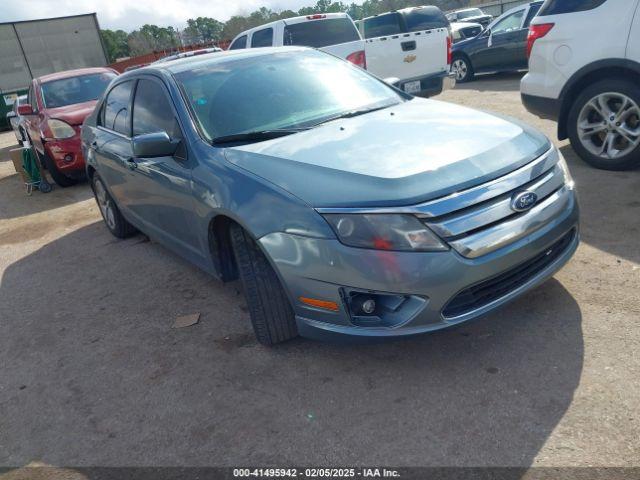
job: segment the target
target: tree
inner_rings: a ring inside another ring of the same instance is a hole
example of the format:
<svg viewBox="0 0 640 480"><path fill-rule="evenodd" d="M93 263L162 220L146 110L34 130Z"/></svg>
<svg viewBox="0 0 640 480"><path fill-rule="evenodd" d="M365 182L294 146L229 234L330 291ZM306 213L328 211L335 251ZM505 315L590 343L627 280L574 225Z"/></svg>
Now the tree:
<svg viewBox="0 0 640 480"><path fill-rule="evenodd" d="M183 33L189 40L194 39L187 43L214 42L221 41L224 24L218 20L208 17L199 17L195 19L188 19L187 22L188 26Z"/></svg>
<svg viewBox="0 0 640 480"><path fill-rule="evenodd" d="M128 34L122 30L113 31L113 30L106 29L100 31L101 35L108 59L111 62L115 62L118 58L130 56L130 51L128 43Z"/></svg>

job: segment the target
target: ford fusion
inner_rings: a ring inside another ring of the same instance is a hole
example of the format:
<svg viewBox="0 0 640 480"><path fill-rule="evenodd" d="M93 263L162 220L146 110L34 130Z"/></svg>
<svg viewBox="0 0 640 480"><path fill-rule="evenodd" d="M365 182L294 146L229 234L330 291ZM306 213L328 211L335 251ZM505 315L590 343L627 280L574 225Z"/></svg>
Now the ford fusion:
<svg viewBox="0 0 640 480"><path fill-rule="evenodd" d="M268 345L303 336L393 337L421 333L444 328L486 314L549 278L569 260L578 245L578 209L571 177L561 153L540 133L514 121L440 101L412 98L350 63L315 50L290 47L231 51L179 60L131 71L114 80L83 128L82 138L88 174L107 228L120 239L141 231L223 281L241 278L257 340Z"/></svg>

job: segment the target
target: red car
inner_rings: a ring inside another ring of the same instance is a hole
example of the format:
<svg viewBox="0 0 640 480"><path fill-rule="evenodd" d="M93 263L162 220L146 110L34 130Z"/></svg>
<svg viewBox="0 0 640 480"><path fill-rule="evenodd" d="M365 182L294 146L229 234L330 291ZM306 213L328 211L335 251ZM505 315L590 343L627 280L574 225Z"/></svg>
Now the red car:
<svg viewBox="0 0 640 480"><path fill-rule="evenodd" d="M80 131L83 121L94 109L97 102L108 85L119 73L109 68L87 68L61 72L35 78L30 85L27 103L18 107L18 113L24 117L24 124L28 139L42 163L47 168L55 182L62 187L73 185L85 174L85 163L81 150Z"/></svg>

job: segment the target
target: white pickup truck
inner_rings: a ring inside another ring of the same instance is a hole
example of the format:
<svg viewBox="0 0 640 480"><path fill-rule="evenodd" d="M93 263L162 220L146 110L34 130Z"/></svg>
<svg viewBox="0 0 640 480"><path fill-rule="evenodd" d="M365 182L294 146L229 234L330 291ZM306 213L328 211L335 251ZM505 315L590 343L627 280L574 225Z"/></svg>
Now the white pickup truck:
<svg viewBox="0 0 640 480"><path fill-rule="evenodd" d="M345 13L330 13L296 17L272 22L243 32L236 36L231 43L229 49L236 49L293 45L317 48L345 59L384 79L393 79L394 84L408 93L426 96L438 94L448 82L451 45L451 39L446 18L437 7L413 7L364 19L361 23L361 28L368 38L363 40L353 20ZM395 19L396 27L375 28L374 23L389 22ZM373 31L381 35L370 36Z"/></svg>

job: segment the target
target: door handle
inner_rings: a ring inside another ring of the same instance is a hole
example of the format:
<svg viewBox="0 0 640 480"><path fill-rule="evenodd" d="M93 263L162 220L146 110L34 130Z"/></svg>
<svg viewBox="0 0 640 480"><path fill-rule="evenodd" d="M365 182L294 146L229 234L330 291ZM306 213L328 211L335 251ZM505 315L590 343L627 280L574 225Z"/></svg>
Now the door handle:
<svg viewBox="0 0 640 480"><path fill-rule="evenodd" d="M125 160L125 163L130 170L134 170L137 169L138 166L134 158L132 157L130 157Z"/></svg>
<svg viewBox="0 0 640 480"><path fill-rule="evenodd" d="M402 51L411 51L416 49L416 41L405 41L407 42L402 42L401 45Z"/></svg>

